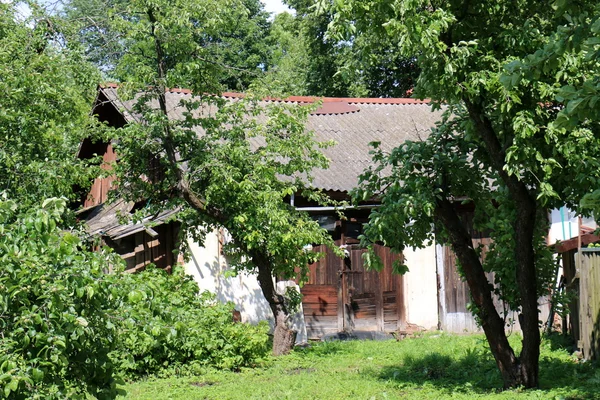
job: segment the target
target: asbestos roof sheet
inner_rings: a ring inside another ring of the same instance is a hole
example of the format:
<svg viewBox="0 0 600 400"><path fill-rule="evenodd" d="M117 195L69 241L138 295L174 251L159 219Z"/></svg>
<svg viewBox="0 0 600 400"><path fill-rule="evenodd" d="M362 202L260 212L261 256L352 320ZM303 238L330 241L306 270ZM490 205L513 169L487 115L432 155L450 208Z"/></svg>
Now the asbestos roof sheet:
<svg viewBox="0 0 600 400"><path fill-rule="evenodd" d="M269 99L263 102L281 102L303 104L322 100L322 106L310 115L307 128L314 131L318 141L334 140L337 144L323 151L330 160L329 169L313 171L313 186L328 191L348 192L357 186L359 176L371 164L370 143L376 141L381 142L380 148L385 151L389 151L407 141L417 141L426 139L431 129L441 118L442 111L433 111L427 101L408 99L330 98L292 97L285 99ZM184 108L180 104L181 100L189 100L193 97L188 89L171 89L167 94L167 106L170 118L183 119ZM125 117L128 122L140 119L131 112L134 100L122 101L118 95L116 86L111 85L100 88L105 95ZM216 106L203 106L197 113L209 116L216 112ZM233 93L224 93L222 97L233 100L244 95Z"/></svg>

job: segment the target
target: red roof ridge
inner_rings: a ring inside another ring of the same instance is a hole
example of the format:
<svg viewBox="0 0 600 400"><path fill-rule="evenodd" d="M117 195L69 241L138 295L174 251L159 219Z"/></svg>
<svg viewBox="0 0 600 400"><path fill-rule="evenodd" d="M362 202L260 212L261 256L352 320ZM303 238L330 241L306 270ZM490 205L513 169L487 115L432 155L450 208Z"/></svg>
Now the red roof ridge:
<svg viewBox="0 0 600 400"><path fill-rule="evenodd" d="M388 104L392 105L403 104L427 104L431 102L428 98L423 100L412 98L381 98L331 97L309 96L291 96L283 98L271 97L266 97L263 99L267 101L284 102L313 103L317 101L321 101L324 103L335 103L342 102L360 104ZM244 98L247 94L236 92L224 92L220 95L225 98ZM179 88L166 88L170 93L187 94L192 94L191 89ZM116 83L104 83L99 85L102 88L110 88L115 89L119 87L120 85Z"/></svg>
<svg viewBox="0 0 600 400"><path fill-rule="evenodd" d="M320 100L324 103L335 103L340 102L364 104L426 104L431 103L429 99L422 100L411 98L371 98L331 97L309 96L290 96L285 98L267 97L263 100L274 101L308 103L312 103ZM243 93L231 92L223 92L221 95L226 98L242 98L247 95Z"/></svg>

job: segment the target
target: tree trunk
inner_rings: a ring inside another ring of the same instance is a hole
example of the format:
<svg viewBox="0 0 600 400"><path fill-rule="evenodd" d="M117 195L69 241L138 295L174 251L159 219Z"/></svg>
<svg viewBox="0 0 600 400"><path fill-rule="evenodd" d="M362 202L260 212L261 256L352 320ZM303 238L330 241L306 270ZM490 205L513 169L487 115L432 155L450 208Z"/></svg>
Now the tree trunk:
<svg viewBox="0 0 600 400"><path fill-rule="evenodd" d="M521 385L520 373L521 369L520 363L508 341L505 333L503 320L498 313L493 303L492 292L493 287L487 279L478 255L473 246L472 238L460 219L452 203L446 199L438 199L435 210L436 218L442 222L449 235L450 243L461 265L474 302L478 310L478 316L499 370L502 376L505 388L513 387Z"/></svg>
<svg viewBox="0 0 600 400"><path fill-rule="evenodd" d="M516 276L522 311L519 318L523 335L523 345L518 366L516 383L510 386L521 385L527 388L538 387L540 334L538 316L537 275L535 264L535 251L533 247L537 207L535 196L530 190L524 181L514 174L510 175L505 171L506 160L505 145L501 145L491 120L486 116L484 108L480 104L464 99L469 115L475 126L477 132L485 146L492 166L506 185L518 214L514 223L515 239L515 257L517 261Z"/></svg>
<svg viewBox="0 0 600 400"><path fill-rule="evenodd" d="M521 301L522 312L519 318L523 336L523 347L520 355L521 361L521 385L527 388L538 387L539 359L541 338L540 333L538 307L537 283L533 242L536 213L535 203L531 201L529 205L523 204L519 206L517 219L515 223L516 255L518 262L516 275Z"/></svg>
<svg viewBox="0 0 600 400"><path fill-rule="evenodd" d="M287 354L291 351L295 344L296 335L296 331L289 328L288 323L290 315L284 301L284 297L277 293L274 283L271 264L268 256L257 251L250 252L253 259L253 263L257 266L258 272L258 281L261 287L263 294L268 302L274 317L273 348L273 355L277 356Z"/></svg>

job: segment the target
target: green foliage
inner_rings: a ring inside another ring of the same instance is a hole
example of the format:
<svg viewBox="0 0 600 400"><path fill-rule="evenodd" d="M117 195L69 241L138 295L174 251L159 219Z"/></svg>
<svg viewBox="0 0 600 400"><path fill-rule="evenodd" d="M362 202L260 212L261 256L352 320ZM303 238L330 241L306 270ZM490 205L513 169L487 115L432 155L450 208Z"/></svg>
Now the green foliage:
<svg viewBox="0 0 600 400"><path fill-rule="evenodd" d="M210 293L198 294L198 287L191 277L185 276L181 270L177 270L171 275L161 270L151 268L139 274L121 276L118 285L121 301L117 309L119 334L116 340L116 347L111 355L119 370L125 377L131 379L152 374L180 374L208 366L223 369L237 370L243 367L255 366L268 352L268 325L265 321L257 326L232 322L232 304L219 304Z"/></svg>
<svg viewBox="0 0 600 400"><path fill-rule="evenodd" d="M168 47L177 51L179 57L184 56L193 61L184 66L173 63L168 67L179 70L178 78L171 76L170 87L192 87L192 83L183 76L193 71L197 79L214 79L218 89L242 91L264 71L270 47L266 39L271 26L262 3L258 0L212 0L208 1L191 1L170 2L170 7L161 9L162 17L171 18L170 25L160 28L161 35L170 35ZM109 78L124 82L131 81L132 69L142 67L153 69L154 58L150 57L132 59L130 55L140 51L150 54L153 48L144 18L140 18L136 13L145 2L137 1L68 0L60 13L77 26L72 40L81 42L89 59L99 66Z"/></svg>
<svg viewBox="0 0 600 400"><path fill-rule="evenodd" d="M418 73L415 57L407 57L399 52L397 39L386 40L371 34L355 34L346 40L340 40L327 34L328 25L333 21L333 14L326 12L315 12L319 2L314 0L288 0L284 2L295 11L295 16L285 13L277 15L273 23L269 38L272 48L267 66L267 73L262 84L285 94L342 97L406 97L408 90L414 87Z"/></svg>
<svg viewBox="0 0 600 400"><path fill-rule="evenodd" d="M81 139L90 135L96 120L90 116L90 105L98 74L82 58L80 53L74 49L62 47L57 21L34 9L34 15L26 21L18 17L13 5L1 3L0 11L0 192L5 192L13 199L33 203L47 197L66 196L73 201L78 194L73 191L75 185L86 187L91 177L98 173L92 168L87 168L74 157Z"/></svg>
<svg viewBox="0 0 600 400"><path fill-rule="evenodd" d="M163 271L151 269L135 275L122 272L122 260L118 255L104 251L90 252L81 249L89 245L78 238L80 232L60 230L66 207L65 199L48 199L39 207L20 210L16 203L8 200L0 201L0 344L0 398L20 399L29 398L49 399L78 398L112 398L117 394L116 383L120 377L131 378L156 373L180 373L195 367L212 367L237 370L242 367L256 365L267 353L268 325L233 324L231 305L218 304L208 295L199 295L197 283L178 270L170 276Z"/></svg>
<svg viewBox="0 0 600 400"><path fill-rule="evenodd" d="M0 200L0 307L0 397L13 399L36 398L40 399L85 398L90 394L99 398L113 398L116 393L115 369L109 356L118 331L111 315L117 305L111 288L104 280L104 270L112 256L103 252L93 253L80 250L81 243L74 232L62 231L57 227L65 210L65 200L49 198L41 207L19 212L16 202Z"/></svg>

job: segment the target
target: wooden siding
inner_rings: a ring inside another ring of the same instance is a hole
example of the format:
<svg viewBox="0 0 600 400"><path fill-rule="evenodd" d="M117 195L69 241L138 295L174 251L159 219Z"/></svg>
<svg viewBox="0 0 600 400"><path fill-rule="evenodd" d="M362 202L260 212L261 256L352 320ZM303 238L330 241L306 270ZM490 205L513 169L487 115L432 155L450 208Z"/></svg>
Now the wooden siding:
<svg viewBox="0 0 600 400"><path fill-rule="evenodd" d="M470 291L467 284L460 275L458 268L456 256L450 247L443 246L441 254L438 251L439 297L439 320L440 328L445 331L458 333L467 332L474 332L479 330L477 323L468 308L470 301ZM485 257L485 252L490 242L490 238L476 238L472 240L474 248L482 247L482 257ZM500 312L502 309L502 304L495 298L496 307ZM493 273L487 273L486 275L489 281L493 283Z"/></svg>
<svg viewBox="0 0 600 400"><path fill-rule="evenodd" d="M468 308L471 298L467 282L463 280L459 271L456 255L449 246L441 246L437 253L439 298L439 325L442 330L458 333L479 331L480 328ZM480 249L480 259L484 260L491 241L489 233L477 231L473 227L473 211L459 208L461 219L471 235L474 249ZM494 303L501 317L505 315L504 304L494 295ZM494 284L494 273L486 273L489 283ZM516 319L516 315L508 311L505 319Z"/></svg>
<svg viewBox="0 0 600 400"><path fill-rule="evenodd" d="M105 239L106 244L113 249L126 261L126 272L137 272L143 270L148 264L153 263L156 267L170 271L177 262L177 257L173 252L177 247L177 239L179 227L178 223L173 222L152 228L159 234L154 238L144 231L136 233L118 240Z"/></svg>
<svg viewBox="0 0 600 400"><path fill-rule="evenodd" d="M468 285L460 275L455 254L449 246L439 246L437 253L439 298L439 324L441 329L450 332L460 333L467 332L474 332L482 330L467 307L471 300ZM489 233L476 231L473 227L473 211L458 210L471 235L474 249L480 249L480 256L482 261L484 260L491 241ZM518 313L509 309L497 296L493 295L494 304L499 314L506 322L505 328L509 330L520 331L520 326L518 322ZM549 313L549 304L545 297L538 300L540 307L539 319L543 321L547 320ZM489 283L494 285L494 273L485 273Z"/></svg>
<svg viewBox="0 0 600 400"><path fill-rule="evenodd" d="M459 313L468 312L468 305L470 301L470 292L467 283L462 278L458 270L457 260L453 251L448 247L444 247L444 285L445 289L444 298L447 313ZM473 240L473 244L474 248L482 247L482 259L485 259L485 253L491 241L489 238L478 238ZM493 283L493 273L486 273L488 280Z"/></svg>
<svg viewBox="0 0 600 400"><path fill-rule="evenodd" d="M107 201L108 197L108 193L114 186L115 176L109 176L95 179L89 192L84 201L84 208L98 205ZM111 169L110 164L116 161L117 157L112 145L108 143L103 154L103 163L101 167L106 170Z"/></svg>

